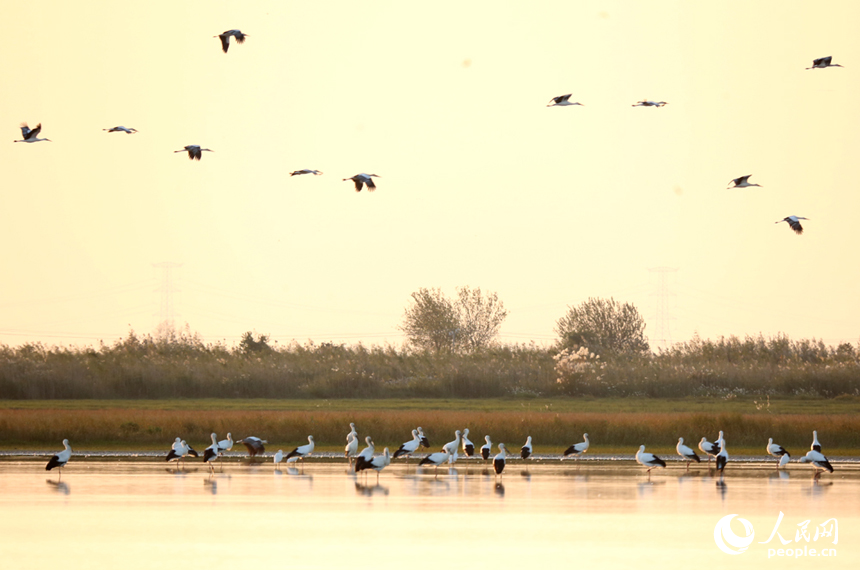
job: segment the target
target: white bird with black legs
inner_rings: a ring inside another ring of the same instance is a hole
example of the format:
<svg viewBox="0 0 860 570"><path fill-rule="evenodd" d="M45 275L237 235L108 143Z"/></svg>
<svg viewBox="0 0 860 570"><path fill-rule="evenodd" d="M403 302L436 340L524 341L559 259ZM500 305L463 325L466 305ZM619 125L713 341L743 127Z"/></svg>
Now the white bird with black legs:
<svg viewBox="0 0 860 570"><path fill-rule="evenodd" d="M253 436L248 436L236 442L244 445L249 454L249 457L253 457L257 455L262 455L265 451L265 445L269 441Z"/></svg>
<svg viewBox="0 0 860 570"><path fill-rule="evenodd" d="M433 453L425 457L419 462L419 466L429 465L433 465L436 469L436 473L438 474L438 467L443 464L449 460L450 454L446 451L442 451Z"/></svg>
<svg viewBox="0 0 860 570"><path fill-rule="evenodd" d="M488 460L490 456L492 449L492 444L491 439L489 435L485 435L485 444L481 448L481 455L484 460Z"/></svg>
<svg viewBox="0 0 860 570"><path fill-rule="evenodd" d="M686 469L689 470L690 463L693 461L699 463L700 459L698 455L690 448L684 444L684 438L680 437L678 442L676 446L676 450L679 455L686 461Z"/></svg>
<svg viewBox="0 0 860 570"><path fill-rule="evenodd" d="M468 439L469 429L465 428L463 433L462 440L462 448L465 456L470 457L474 456L474 444Z"/></svg>
<svg viewBox="0 0 860 570"><path fill-rule="evenodd" d="M303 459L312 453L315 447L314 443L314 439L312 435L308 435L308 444L301 446L299 446L294 449L285 456L285 460L289 461L290 459L294 457L301 460L303 465Z"/></svg>
<svg viewBox="0 0 860 570"><path fill-rule="evenodd" d="M821 446L818 440L817 435L817 431L813 431L813 441L811 445L811 449L812 451L821 452Z"/></svg>
<svg viewBox="0 0 860 570"><path fill-rule="evenodd" d="M521 448L521 458L525 460L531 455L533 450L532 443L532 436L529 435L525 444Z"/></svg>
<svg viewBox="0 0 860 570"><path fill-rule="evenodd" d="M584 432L583 437L584 441L572 445L564 451L563 456L564 457L571 455L575 457L581 456L583 454L588 450L590 443L588 434Z"/></svg>
<svg viewBox="0 0 860 570"><path fill-rule="evenodd" d="M705 436L701 440L698 446L701 451L707 455L708 459L708 464L710 464L711 458L716 456L720 452L720 447L718 443L714 442L708 442Z"/></svg>
<svg viewBox="0 0 860 570"><path fill-rule="evenodd" d="M550 104L547 105L547 107L558 106L574 106L576 105L581 106L585 106L578 102L570 102L570 98L572 94L566 94L560 96L554 97L550 100Z"/></svg>
<svg viewBox="0 0 860 570"><path fill-rule="evenodd" d="M369 461L363 464L362 468L356 470L359 471L372 469L377 471L377 481L378 483L379 474L384 468L390 464L391 458L389 452L389 448L385 447L382 455L374 457Z"/></svg>
<svg viewBox="0 0 860 570"><path fill-rule="evenodd" d="M668 103L664 101L657 102L649 100L642 100L631 106L638 107L636 106L643 107L655 107L659 108L664 106Z"/></svg>
<svg viewBox="0 0 860 570"><path fill-rule="evenodd" d="M407 458L421 446L421 442L417 430L412 430L412 440L403 443L395 452L392 458L396 459L401 456L406 456Z"/></svg>
<svg viewBox="0 0 860 570"><path fill-rule="evenodd" d="M62 441L64 449L51 457L46 466L46 471L49 471L55 468L60 468L60 478L62 473L62 468L67 464L71 457L72 453L72 449L67 438Z"/></svg>
<svg viewBox="0 0 860 570"><path fill-rule="evenodd" d="M139 132L133 128L129 128L122 126L117 126L109 129L103 129L103 131L109 132L123 132L127 134L133 134Z"/></svg>
<svg viewBox="0 0 860 570"><path fill-rule="evenodd" d="M650 471L657 467L665 468L666 466L665 461L650 452L645 452L645 445L641 445L635 457L637 462L643 466L648 467L647 472L650 478Z"/></svg>
<svg viewBox="0 0 860 570"><path fill-rule="evenodd" d="M499 453L494 457L493 462L494 471L497 476L501 476L504 470L506 464L507 452L506 447L504 443L499 443L498 445Z"/></svg>
<svg viewBox="0 0 860 570"><path fill-rule="evenodd" d="M231 36L235 38L235 42L239 44L243 44L248 34L242 33L239 29L234 29L223 32L223 33L212 37L217 37L221 40L222 49L225 54L228 52L229 46L229 40Z"/></svg>
<svg viewBox="0 0 860 570"><path fill-rule="evenodd" d="M50 139L37 137L42 127L40 122L34 129L30 129L26 123L22 123L20 127L22 132L22 140L16 140L13 142L21 142L30 143L46 141L48 142L52 142Z"/></svg>
<svg viewBox="0 0 860 570"><path fill-rule="evenodd" d="M365 439L366 443L366 447L356 456L355 461L355 467L356 473L359 469L359 467L363 468L364 463L369 462L373 457L375 451L375 447L371 437L367 436Z"/></svg>
<svg viewBox="0 0 860 570"><path fill-rule="evenodd" d="M299 175L312 174L318 176L323 174L324 173L318 170L307 169L303 169L301 170L297 170L290 173L290 176L295 176Z"/></svg>
<svg viewBox="0 0 860 570"><path fill-rule="evenodd" d="M808 220L808 218L797 216L792 215L784 218L775 222L776 224L786 222L789 224L790 229L794 231L797 235L802 235L803 231L803 228L799 221L800 220Z"/></svg>
<svg viewBox="0 0 860 570"><path fill-rule="evenodd" d="M769 437L768 443L766 448L768 453L778 459L777 468L782 467L789 462L790 458L790 454L781 446L777 444L773 443L773 439Z"/></svg>
<svg viewBox="0 0 860 570"><path fill-rule="evenodd" d="M824 455L818 451L810 450L805 456L800 458L799 462L804 463L811 463L817 472L818 470L827 471L831 473L835 470L833 467Z"/></svg>
<svg viewBox="0 0 860 570"><path fill-rule="evenodd" d="M832 56L825 57L819 58L813 60L813 65L806 70L812 69L831 67L844 67L841 65L832 63Z"/></svg>
<svg viewBox="0 0 860 570"><path fill-rule="evenodd" d="M360 192L365 184L369 192L373 192L377 187L371 177L381 177L375 174L370 174L360 173L348 178L343 179L343 181L352 180L355 185L355 191Z"/></svg>
<svg viewBox="0 0 860 570"><path fill-rule="evenodd" d="M761 187L761 185L754 183L750 183L749 178L753 175L751 174L732 179L729 184L734 184L734 186L730 186L726 189L736 188L754 187Z"/></svg>
<svg viewBox="0 0 860 570"><path fill-rule="evenodd" d="M425 435L422 428L423 427L417 427L417 431L420 439L421 439L421 444L423 448L429 449L430 447L429 441L427 437Z"/></svg>
<svg viewBox="0 0 860 570"><path fill-rule="evenodd" d="M224 451L228 451L232 450L233 445L232 434L228 432L226 439L219 441L218 444L220 451L219 453L223 453Z"/></svg>
<svg viewBox="0 0 860 570"><path fill-rule="evenodd" d="M203 151L214 152L213 150L206 148L202 148L198 145L187 145L182 149L173 152L176 153L187 152L190 160L201 160Z"/></svg>
<svg viewBox="0 0 860 570"><path fill-rule="evenodd" d="M273 461L276 469L278 468L278 464L283 461L284 455L283 450L279 449L274 455L273 457Z"/></svg>

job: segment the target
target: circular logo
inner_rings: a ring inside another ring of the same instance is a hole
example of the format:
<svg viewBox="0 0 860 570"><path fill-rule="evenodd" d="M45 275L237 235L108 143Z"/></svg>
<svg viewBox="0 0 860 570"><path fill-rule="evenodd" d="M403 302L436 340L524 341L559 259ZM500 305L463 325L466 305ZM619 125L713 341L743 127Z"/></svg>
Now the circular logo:
<svg viewBox="0 0 860 570"><path fill-rule="evenodd" d="M743 526L746 533L746 537L740 537L733 532L730 526L732 520L738 514L731 514L724 517L717 522L714 531L714 539L717 546L724 552L728 554L735 555L745 552L753 541L754 537L754 530L752 525L748 520L741 518L737 519Z"/></svg>

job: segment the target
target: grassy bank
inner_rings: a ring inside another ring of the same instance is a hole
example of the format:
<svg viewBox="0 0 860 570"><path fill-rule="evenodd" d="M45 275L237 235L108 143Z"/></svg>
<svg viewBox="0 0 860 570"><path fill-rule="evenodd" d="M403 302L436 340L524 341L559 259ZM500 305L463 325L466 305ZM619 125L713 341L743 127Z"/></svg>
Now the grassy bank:
<svg viewBox="0 0 860 570"><path fill-rule="evenodd" d="M421 424L435 448L452 439L454 430L469 427L471 440L480 446L486 433L496 442L505 441L517 448L532 434L538 453L557 453L589 432L595 453L628 452L644 442L656 452L673 453L678 436L694 444L704 435L713 440L719 430L725 430L731 453L761 455L769 436L792 451L806 452L814 429L830 453L836 455L856 455L860 444L860 399L814 400L796 398L770 401L770 408L759 409L754 400L636 399L470 400L303 400L265 401L212 400L128 401L0 401L0 446L6 449L54 448L65 437L80 449L167 449L176 435L200 447L205 447L213 430L222 438L230 431L236 439L252 434L269 440L276 450L306 443L306 435L313 434L320 449L341 450L350 421L356 423L361 435L372 435L378 447L395 447L409 438L410 430Z"/></svg>

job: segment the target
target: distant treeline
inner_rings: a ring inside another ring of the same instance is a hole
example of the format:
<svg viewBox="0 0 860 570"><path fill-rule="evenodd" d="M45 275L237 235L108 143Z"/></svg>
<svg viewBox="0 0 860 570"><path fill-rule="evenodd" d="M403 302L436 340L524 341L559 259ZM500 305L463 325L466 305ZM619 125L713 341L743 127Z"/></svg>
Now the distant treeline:
<svg viewBox="0 0 860 570"><path fill-rule="evenodd" d="M573 351L526 345L499 346L468 353L433 353L386 346L295 343L285 347L271 346L265 336L256 339L248 332L238 346L204 343L196 335L174 334L161 338L133 334L111 345L83 348L26 344L18 347L0 346L0 399L329 398L408 397L454 398L568 396L661 397L754 395L835 397L846 394L860 396L860 350L847 343L834 348L816 340L792 340L783 336L772 337L722 338L718 340L694 339L657 354L618 356L606 361L584 349Z"/></svg>

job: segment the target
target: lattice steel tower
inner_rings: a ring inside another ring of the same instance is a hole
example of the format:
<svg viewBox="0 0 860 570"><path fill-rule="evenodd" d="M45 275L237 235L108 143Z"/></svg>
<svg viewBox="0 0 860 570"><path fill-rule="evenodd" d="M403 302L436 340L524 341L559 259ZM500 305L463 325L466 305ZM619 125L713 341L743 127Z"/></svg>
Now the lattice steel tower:
<svg viewBox="0 0 860 570"><path fill-rule="evenodd" d="M671 316L669 304L669 297L675 295L669 291L667 280L667 275L678 271L678 268L660 267L649 268L649 272L657 274L657 286L656 291L651 295L657 297L655 316L655 335L651 339L652 343L658 345L665 350L672 344L671 333L669 323L674 317Z"/></svg>
<svg viewBox="0 0 860 570"><path fill-rule="evenodd" d="M159 312L155 314L158 317L157 328L163 324L173 329L175 319L177 315L173 298L172 293L181 291L175 287L173 271L182 266L182 263L168 262L152 263L153 268L162 269L161 286L154 291L160 294L160 303Z"/></svg>

